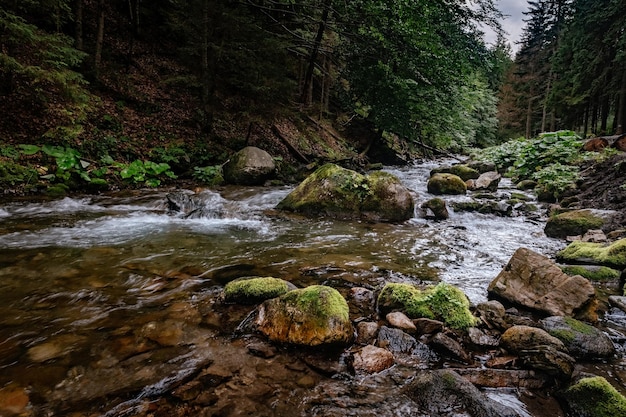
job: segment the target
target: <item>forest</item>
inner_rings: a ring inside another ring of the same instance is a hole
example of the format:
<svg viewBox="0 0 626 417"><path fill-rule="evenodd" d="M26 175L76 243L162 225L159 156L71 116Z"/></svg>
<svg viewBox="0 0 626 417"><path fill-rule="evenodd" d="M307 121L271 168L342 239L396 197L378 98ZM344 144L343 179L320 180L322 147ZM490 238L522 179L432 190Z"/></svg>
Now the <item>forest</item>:
<svg viewBox="0 0 626 417"><path fill-rule="evenodd" d="M41 180L74 188L108 188L113 181L154 186L175 178L191 178L209 183L229 154L248 144L274 145L265 142L278 121L287 121L293 126L312 125L344 140L355 155L366 159L371 145L391 138L420 155L435 152L466 152L522 136L532 138L545 131L571 129L583 136L621 133L626 119L626 4L618 0L530 0L523 37L514 57L500 24L502 17L494 0L407 1L264 0L154 0L5 0L0 10L0 148L2 186L25 192L40 190ZM346 158L338 152L316 152L314 145L307 155L284 146L274 146L272 154L285 162ZM486 45L483 31L488 27L498 35L494 45Z"/></svg>

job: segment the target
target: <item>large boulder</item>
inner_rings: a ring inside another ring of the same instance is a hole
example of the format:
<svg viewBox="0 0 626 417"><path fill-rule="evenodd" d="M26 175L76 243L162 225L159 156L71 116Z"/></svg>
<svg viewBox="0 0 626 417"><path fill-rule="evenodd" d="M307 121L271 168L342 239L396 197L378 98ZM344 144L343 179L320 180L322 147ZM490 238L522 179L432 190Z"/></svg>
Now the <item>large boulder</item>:
<svg viewBox="0 0 626 417"><path fill-rule="evenodd" d="M586 279L578 275L568 276L551 259L526 248L519 248L513 255L506 266L490 284L488 290L489 295L505 299L513 303L552 315L569 316L584 309L595 297L595 291L593 285Z"/></svg>
<svg viewBox="0 0 626 417"><path fill-rule="evenodd" d="M251 330L258 331L274 342L309 346L328 345L346 345L353 339L353 329L349 316L349 309L346 301L338 291L328 286L315 285L291 291L277 298L267 300L249 315L239 327L238 331Z"/></svg>
<svg viewBox="0 0 626 417"><path fill-rule="evenodd" d="M610 338L604 333L598 329L590 325L569 317L555 316L551 316L540 321L544 329L551 335L562 341L572 356L578 359L605 359L611 357L615 352L615 348Z"/></svg>
<svg viewBox="0 0 626 417"><path fill-rule="evenodd" d="M496 191L498 187L499 183L501 179L501 175L496 171L490 171L482 174L476 179L471 179L466 182L467 186L469 190L483 190Z"/></svg>
<svg viewBox="0 0 626 417"><path fill-rule="evenodd" d="M430 194L441 195L445 194L452 195L456 195L465 194L467 190L466 184L459 176L448 173L436 173L431 176L427 183L427 189Z"/></svg>
<svg viewBox="0 0 626 417"><path fill-rule="evenodd" d="M249 146L244 148L235 154L230 158L229 162L225 164L223 170L225 180L230 183L244 185L261 185L274 174L276 168L274 160L270 154L265 151L258 148Z"/></svg>
<svg viewBox="0 0 626 417"><path fill-rule="evenodd" d="M367 176L362 175L354 171L343 168L333 164L327 164L317 169L277 205L278 209L302 213L308 215L324 215L337 218L350 219L363 219L371 221L380 221L395 222L407 220L414 216L414 202L408 189L402 185L399 179L391 174L379 171Z"/></svg>
<svg viewBox="0 0 626 417"><path fill-rule="evenodd" d="M389 283L384 286L378 298L378 309L385 314L391 311L398 310L402 311L411 318L425 318L441 320L446 323L449 327L457 329L466 329L475 325L479 320L471 314L469 301L464 293L459 289L451 285L444 283L421 290L412 285L403 283Z"/></svg>
<svg viewBox="0 0 626 417"><path fill-rule="evenodd" d="M562 213L551 216L547 221L544 231L547 236L557 238L565 238L569 236L576 236L585 234L588 230L595 229L601 229L611 216L613 212L598 210L585 209L581 210L575 210Z"/></svg>

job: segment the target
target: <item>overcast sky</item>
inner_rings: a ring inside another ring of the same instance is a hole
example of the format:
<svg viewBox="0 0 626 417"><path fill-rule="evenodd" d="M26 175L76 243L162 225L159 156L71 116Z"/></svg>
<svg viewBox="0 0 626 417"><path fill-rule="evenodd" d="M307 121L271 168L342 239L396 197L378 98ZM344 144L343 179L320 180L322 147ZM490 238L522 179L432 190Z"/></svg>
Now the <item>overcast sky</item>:
<svg viewBox="0 0 626 417"><path fill-rule="evenodd" d="M523 12L527 11L528 7L527 0L496 0L496 5L503 13L506 16L502 23L502 27L507 33L508 38L514 53L517 51L519 46L516 44L520 39L524 23L522 19L524 18ZM488 44L492 44L495 40L495 35L486 29L486 40Z"/></svg>

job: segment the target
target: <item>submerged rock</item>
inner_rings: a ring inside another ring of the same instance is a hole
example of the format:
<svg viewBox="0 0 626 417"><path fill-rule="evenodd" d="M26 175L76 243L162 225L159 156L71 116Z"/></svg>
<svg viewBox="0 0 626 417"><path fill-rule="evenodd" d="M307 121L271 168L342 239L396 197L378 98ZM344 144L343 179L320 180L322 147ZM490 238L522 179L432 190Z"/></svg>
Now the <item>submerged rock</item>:
<svg viewBox="0 0 626 417"><path fill-rule="evenodd" d="M354 358L353 367L357 372L374 373L380 372L394 365L394 358L392 353L388 350L371 345L367 345L354 354Z"/></svg>
<svg viewBox="0 0 626 417"><path fill-rule="evenodd" d="M347 302L338 291L330 287L319 285L315 285L305 288L291 291L277 298L267 300L249 315L239 327L239 330L254 330L258 331L274 342L313 346L332 344L346 345L353 339L353 328L350 320Z"/></svg>
<svg viewBox="0 0 626 417"><path fill-rule="evenodd" d="M593 285L586 279L580 276L568 276L552 261L547 257L525 248L519 248L496 278L491 282L488 288L488 293L492 296L500 297L514 303L552 315L571 315L584 309L595 298L595 291Z"/></svg>
<svg viewBox="0 0 626 417"><path fill-rule="evenodd" d="M412 318L425 318L443 320L449 327L457 329L466 329L475 325L477 321L469 309L470 305L466 296L460 289L445 283L441 283L436 286L421 290L411 284L387 283L378 296L378 307L381 312L388 312L394 310L400 310Z"/></svg>
<svg viewBox="0 0 626 417"><path fill-rule="evenodd" d="M243 185L261 185L274 174L276 168L274 160L270 154L265 151L258 148L249 146L244 148L235 154L230 158L229 162L225 164L223 170L225 179L228 183Z"/></svg>
<svg viewBox="0 0 626 417"><path fill-rule="evenodd" d="M366 176L333 164L326 164L318 169L307 178L277 205L278 209L302 213L308 215L324 215L337 218L350 219L363 219L371 221L392 222L404 221L414 217L414 203L408 189L400 183L398 178L386 172L378 171Z"/></svg>

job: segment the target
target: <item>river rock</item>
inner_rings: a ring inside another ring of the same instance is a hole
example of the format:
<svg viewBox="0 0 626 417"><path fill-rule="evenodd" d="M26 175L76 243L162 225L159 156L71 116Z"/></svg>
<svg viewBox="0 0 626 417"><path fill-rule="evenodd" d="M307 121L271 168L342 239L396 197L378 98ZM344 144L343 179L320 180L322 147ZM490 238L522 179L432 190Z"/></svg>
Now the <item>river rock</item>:
<svg viewBox="0 0 626 417"><path fill-rule="evenodd" d="M568 415L580 417L609 417L626 416L626 398L621 394L604 378L600 376L583 378L563 392L559 395L565 402Z"/></svg>
<svg viewBox="0 0 626 417"><path fill-rule="evenodd" d="M447 173L437 173L430 177L427 183L427 189L429 193L437 195L447 194L450 195L466 194L467 187L464 181L456 175Z"/></svg>
<svg viewBox="0 0 626 417"><path fill-rule="evenodd" d="M501 339L501 345L510 352L518 355L524 365L530 368L543 371L560 379L566 379L570 377L574 368L575 360L567 354L565 345L558 339L552 336L542 329L528 326L513 326L503 333Z"/></svg>
<svg viewBox="0 0 626 417"><path fill-rule="evenodd" d="M469 180L466 182L468 190L483 190L496 191L498 187L499 183L501 179L501 175L496 171L489 171L491 172L486 172L480 175L477 179L473 180Z"/></svg>
<svg viewBox="0 0 626 417"><path fill-rule="evenodd" d="M352 287L346 296L350 307L351 314L356 314L356 317L364 317L370 316L375 309L375 302L376 298L374 292L369 289L361 287Z"/></svg>
<svg viewBox="0 0 626 417"><path fill-rule="evenodd" d="M404 313L400 312L390 312L385 317L391 326L398 328L404 331L412 332L416 332L416 326Z"/></svg>
<svg viewBox="0 0 626 417"><path fill-rule="evenodd" d="M480 329L473 327L468 329L468 336L470 340L475 346L484 347L494 347L498 346L499 342L497 338L493 336L487 334Z"/></svg>
<svg viewBox="0 0 626 417"><path fill-rule="evenodd" d="M445 167L441 167L431 170L430 175L432 176L436 174L445 173L456 175L464 181L466 181L479 178L480 172L477 170L464 164L457 164L451 166Z"/></svg>
<svg viewBox="0 0 626 417"><path fill-rule="evenodd" d="M488 328L493 329L505 330L512 326L506 321L506 311L503 305L496 300L488 300L490 301L479 303L476 307L476 311L479 318Z"/></svg>
<svg viewBox="0 0 626 417"><path fill-rule="evenodd" d="M608 245L597 243L577 241L572 242L564 249L557 254L557 259L562 262L579 264L584 263L602 265L618 269L622 269L626 268L626 239L621 239Z"/></svg>
<svg viewBox="0 0 626 417"><path fill-rule="evenodd" d="M568 276L552 261L547 257L525 248L519 248L496 278L490 284L487 291L491 296L500 297L514 303L553 315L565 315L570 316L574 313L580 311L594 299L595 293L593 285L587 280L580 276Z"/></svg>
<svg viewBox="0 0 626 417"><path fill-rule="evenodd" d="M378 297L378 310L384 314L391 311L400 310L412 318L418 318L422 317L440 320L450 327L457 329L464 329L474 326L478 319L474 317L469 309L470 305L466 295L460 289L445 283L440 283L434 287L429 287L421 290L412 285L404 283L387 283L381 291Z"/></svg>
<svg viewBox="0 0 626 417"><path fill-rule="evenodd" d="M546 375L529 370L476 368L459 368L454 371L478 387L495 388L513 388L540 389L548 387L553 382Z"/></svg>
<svg viewBox="0 0 626 417"><path fill-rule="evenodd" d="M353 366L355 370L367 373L375 373L380 372L394 365L394 355L388 350L371 345L367 345L354 354L354 359Z"/></svg>
<svg viewBox="0 0 626 417"><path fill-rule="evenodd" d="M263 334L269 339L275 342L311 346L334 344L343 345L347 344L353 339L353 330L349 315L349 309L346 301L337 290L331 287L319 285L315 285L305 288L291 291L279 297L267 300L257 307L238 327L238 331L255 330Z"/></svg>
<svg viewBox="0 0 626 417"><path fill-rule="evenodd" d="M269 153L256 147L248 146L233 155L223 168L224 178L227 182L234 184L247 185L261 185L274 174L276 168L274 160Z"/></svg>
<svg viewBox="0 0 626 417"><path fill-rule="evenodd" d="M550 237L559 238L565 238L568 236L584 235L589 229L601 229L603 225L607 222L614 213L609 211L586 209L575 210L562 213L551 216L547 221L544 230L545 234Z"/></svg>
<svg viewBox="0 0 626 417"><path fill-rule="evenodd" d="M253 304L277 297L297 288L292 284L287 281L281 279L270 277L247 277L228 282L224 288L224 298L226 302L246 304Z"/></svg>
<svg viewBox="0 0 626 417"><path fill-rule="evenodd" d="M407 220L414 216L414 202L408 189L402 185L398 178L386 172L378 171L366 176L333 164L327 164L319 168L301 183L277 205L278 209L302 213L307 215L316 216L323 215L331 217L347 219L362 219L370 221L395 222Z"/></svg>
<svg viewBox="0 0 626 417"><path fill-rule="evenodd" d="M436 334L430 342L430 344L434 349L447 356L457 361L468 364L474 363L471 356L467 353L460 343L442 332Z"/></svg>
<svg viewBox="0 0 626 417"><path fill-rule="evenodd" d="M405 353L411 353L417 346L419 342L413 337L399 329L390 328L382 325L378 333L377 344L378 346L386 348L392 352Z"/></svg>
<svg viewBox="0 0 626 417"><path fill-rule="evenodd" d="M357 333L356 344L370 344L374 342L378 334L379 329L379 325L374 322L360 322L356 325Z"/></svg>
<svg viewBox="0 0 626 417"><path fill-rule="evenodd" d="M420 371L405 389L406 395L419 405L421 413L416 415L441 416L451 417L458 415L464 415L474 417L508 417L519 416L516 412L490 399L467 380L452 370ZM463 413L459 414L462 409Z"/></svg>
<svg viewBox="0 0 626 417"><path fill-rule="evenodd" d="M626 296L613 296L608 296L608 300L611 305L625 312L626 312Z"/></svg>
<svg viewBox="0 0 626 417"><path fill-rule="evenodd" d="M428 217L428 210L432 213L432 217L436 220L445 220L449 218L449 213L446 206L446 202L440 198L433 198L423 203L420 208L427 211L426 217Z"/></svg>
<svg viewBox="0 0 626 417"><path fill-rule="evenodd" d="M444 323L440 321L426 318L420 318L412 320L416 328L416 332L419 334L433 334L442 331L444 327Z"/></svg>
<svg viewBox="0 0 626 417"><path fill-rule="evenodd" d="M27 411L27 407L30 401L28 391L24 388L14 384L10 384L1 388L0 389L0 415L5 416L30 416L34 414Z"/></svg>
<svg viewBox="0 0 626 417"><path fill-rule="evenodd" d="M615 352L614 346L611 340L606 334L592 326L572 318L559 316L552 316L541 320L540 322L544 329L551 335L562 341L571 355L577 359L603 359L611 357Z"/></svg>

